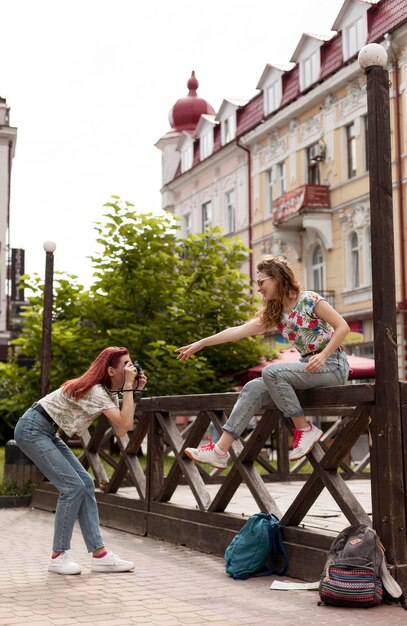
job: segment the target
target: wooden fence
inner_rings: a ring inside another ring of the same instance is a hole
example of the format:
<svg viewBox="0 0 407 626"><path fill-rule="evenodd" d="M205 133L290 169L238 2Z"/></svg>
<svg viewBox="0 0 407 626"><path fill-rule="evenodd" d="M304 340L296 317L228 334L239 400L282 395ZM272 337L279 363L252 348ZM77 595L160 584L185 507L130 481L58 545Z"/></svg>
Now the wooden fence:
<svg viewBox="0 0 407 626"><path fill-rule="evenodd" d="M305 461L296 462L291 468L288 459L288 432L280 413L271 402L263 407L257 426L248 437L234 443L231 450L233 465L225 476L218 471L206 472L183 454L184 447L199 445L212 421L219 433L237 398L235 393L146 398L138 405L134 429L129 435L116 439L120 452L116 459L110 451L114 434L106 418L102 417L94 429L83 437L82 464L94 472L101 522L106 525L138 534L148 535L183 544L204 551L221 555L234 534L245 522L244 517L225 512L241 484L245 483L259 510L273 512L280 518L290 559L289 575L306 580L317 580L333 535L302 527L303 520L325 486L350 524L364 523L375 526L377 510L386 514L388 525L392 524L393 503L387 497L381 462L380 435L375 432L375 384L358 384L298 392L299 397L307 415L332 415L341 417L306 457L313 469L306 475L298 473ZM393 529L400 540L391 543L400 547L387 555L401 585L407 584L406 561L406 526ZM370 476L362 471L370 464L371 470L373 516L366 512L350 489L348 479ZM304 483L286 511L281 511L273 495L273 481L299 480ZM354 468L344 461L355 442L367 428L371 428L373 445L369 455ZM44 483L35 491L32 505L51 510L55 509L56 493L52 486ZM181 506L170 502L179 484L187 484L194 499L194 507ZM276 466L259 454L271 437L276 442L277 456ZM195 415L195 419L182 433L176 425L174 415ZM407 409L407 383L400 383L402 418ZM147 467L143 471L138 454L147 436ZM175 459L168 473L164 476L164 460L170 451ZM110 479L101 460L112 467ZM403 439L407 440L407 429L403 419ZM254 461L259 462L265 474L259 473ZM133 486L133 498L124 487ZM214 483L218 489L213 496ZM405 489L401 496L405 502ZM207 488L210 483L212 496Z"/></svg>

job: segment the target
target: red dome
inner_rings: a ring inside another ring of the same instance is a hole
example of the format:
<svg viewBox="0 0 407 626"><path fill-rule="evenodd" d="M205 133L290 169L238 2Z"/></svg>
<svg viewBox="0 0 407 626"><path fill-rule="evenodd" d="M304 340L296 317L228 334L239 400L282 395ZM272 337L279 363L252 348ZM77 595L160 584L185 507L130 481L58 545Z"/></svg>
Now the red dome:
<svg viewBox="0 0 407 626"><path fill-rule="evenodd" d="M197 124L201 115L206 114L215 115L214 109L208 102L197 95L197 89L199 84L195 76L195 72L193 70L187 85L189 92L187 96L178 100L169 113L169 121L172 128L177 131L193 131Z"/></svg>

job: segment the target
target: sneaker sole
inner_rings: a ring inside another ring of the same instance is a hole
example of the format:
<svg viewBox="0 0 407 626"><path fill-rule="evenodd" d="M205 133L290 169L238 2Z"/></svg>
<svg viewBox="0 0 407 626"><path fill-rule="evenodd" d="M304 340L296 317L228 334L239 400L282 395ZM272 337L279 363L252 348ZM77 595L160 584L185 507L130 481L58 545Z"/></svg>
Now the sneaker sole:
<svg viewBox="0 0 407 626"><path fill-rule="evenodd" d="M48 570L49 573L53 573L61 575L80 575L82 570L76 571L74 572L58 571L55 569L48 569Z"/></svg>
<svg viewBox="0 0 407 626"><path fill-rule="evenodd" d="M324 433L320 433L322 434L318 437L318 439L313 442L307 451L306 451L299 456L295 457L290 457L289 460L291 461L295 461L300 459L307 455L312 449L316 442L317 443L321 439Z"/></svg>
<svg viewBox="0 0 407 626"><path fill-rule="evenodd" d="M118 568L110 568L106 566L105 567L97 568L91 567L91 572L96 573L118 573L131 572L135 570L135 565L131 568L122 568L124 569Z"/></svg>
<svg viewBox="0 0 407 626"><path fill-rule="evenodd" d="M206 462L208 461L202 461L195 458L194 457L189 451L185 450L184 449L184 454L189 458L195 462L202 464L206 464L211 466L217 469L226 469L227 465L217 466L219 465L214 465L211 463Z"/></svg>

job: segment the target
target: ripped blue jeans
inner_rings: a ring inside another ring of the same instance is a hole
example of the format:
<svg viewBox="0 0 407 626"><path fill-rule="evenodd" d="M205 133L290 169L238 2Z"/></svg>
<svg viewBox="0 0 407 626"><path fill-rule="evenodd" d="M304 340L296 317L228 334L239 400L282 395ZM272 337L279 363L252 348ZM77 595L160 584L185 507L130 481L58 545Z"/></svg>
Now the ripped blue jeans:
<svg viewBox="0 0 407 626"><path fill-rule="evenodd" d="M232 411L227 421L223 427L223 430L231 433L237 440L247 426L253 416L259 413L261 408L272 399L285 418L299 417L305 415L294 390L303 390L318 387L336 386L345 384L348 378L349 364L345 352L337 350L328 358L322 369L315 373L309 373L304 370L310 357L303 358L297 363L273 363L264 368L262 372L262 377L249 382L244 386Z"/></svg>
<svg viewBox="0 0 407 626"><path fill-rule="evenodd" d="M105 546L100 531L98 511L94 490L94 483L92 478L69 448L58 435L54 426L42 415L30 407L19 420L15 428L15 439L17 444L26 455L31 459L44 475L57 489L59 493L54 524L53 551L69 551L74 524L78 520L80 527L88 552L92 552L98 548Z"/></svg>

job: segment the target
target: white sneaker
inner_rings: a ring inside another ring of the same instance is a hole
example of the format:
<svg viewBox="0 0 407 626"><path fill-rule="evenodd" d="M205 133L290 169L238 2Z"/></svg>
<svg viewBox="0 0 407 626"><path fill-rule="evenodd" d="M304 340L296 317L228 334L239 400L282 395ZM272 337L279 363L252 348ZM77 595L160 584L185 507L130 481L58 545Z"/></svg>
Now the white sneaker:
<svg viewBox="0 0 407 626"><path fill-rule="evenodd" d="M315 443L322 437L323 433L320 429L313 425L312 425L310 430L306 430L292 429L293 437L293 448L289 455L289 460L292 461L297 460L301 458L307 454L312 448Z"/></svg>
<svg viewBox="0 0 407 626"><path fill-rule="evenodd" d="M105 556L100 558L92 557L91 568L92 572L125 572L133 570L135 567L135 563L121 559L116 555L109 551Z"/></svg>
<svg viewBox="0 0 407 626"><path fill-rule="evenodd" d="M59 574L70 575L80 574L82 570L80 566L72 560L68 552L64 551L58 556L54 558L50 558L49 566L47 571Z"/></svg>
<svg viewBox="0 0 407 626"><path fill-rule="evenodd" d="M215 450L215 446L212 442L208 444L197 448L187 448L183 451L189 458L197 462L201 463L205 463L210 465L218 469L225 469L227 465L231 455L227 452L223 455L219 455Z"/></svg>

